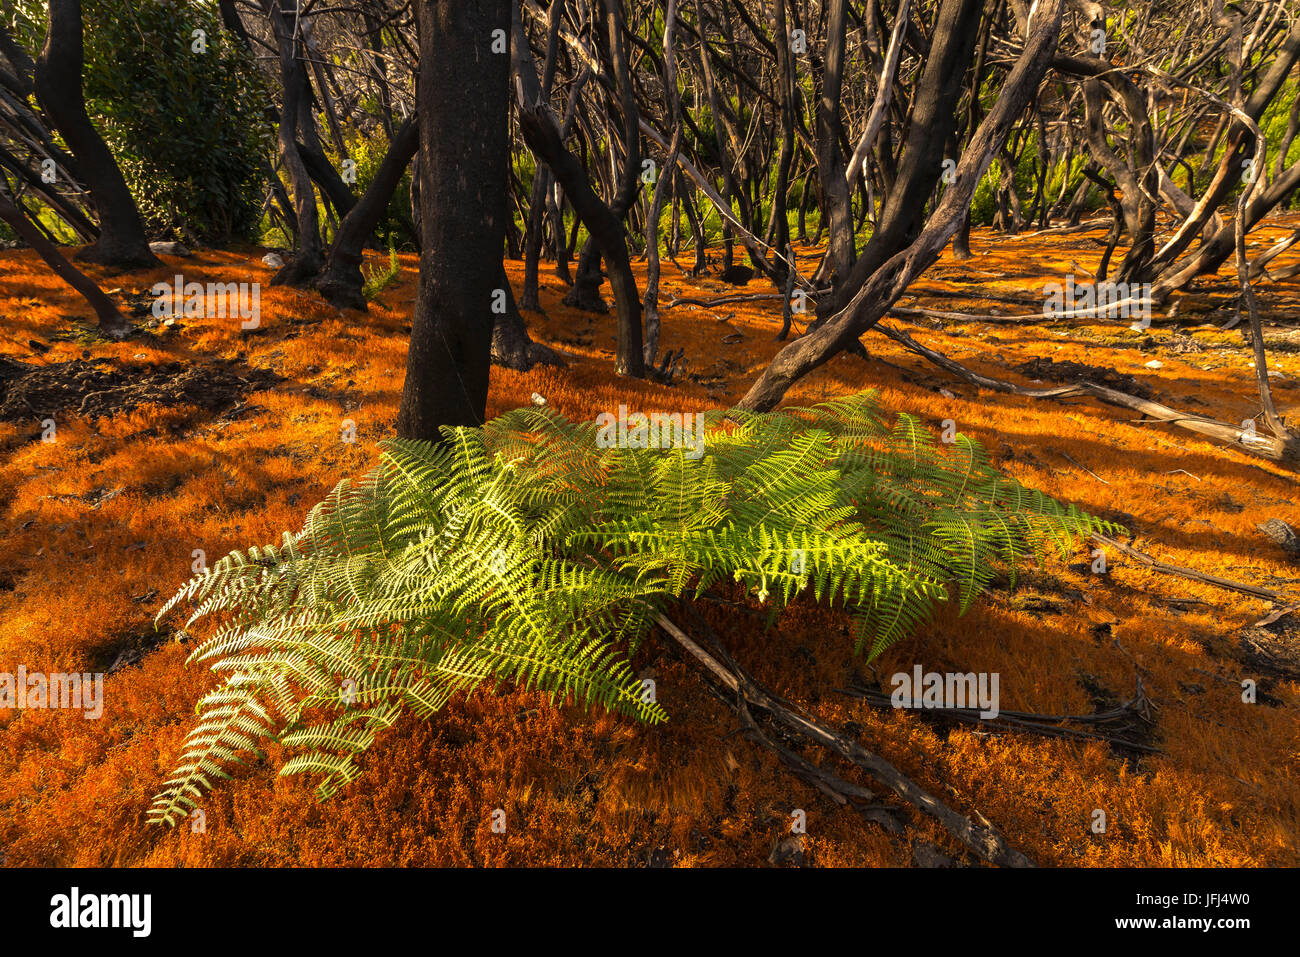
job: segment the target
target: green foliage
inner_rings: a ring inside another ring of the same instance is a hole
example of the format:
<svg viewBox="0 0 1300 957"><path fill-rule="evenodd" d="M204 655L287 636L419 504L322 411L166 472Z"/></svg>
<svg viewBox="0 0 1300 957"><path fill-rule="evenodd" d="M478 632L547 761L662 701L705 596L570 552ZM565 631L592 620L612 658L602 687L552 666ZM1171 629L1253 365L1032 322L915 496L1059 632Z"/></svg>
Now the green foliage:
<svg viewBox="0 0 1300 957"><path fill-rule="evenodd" d="M152 821L174 824L227 765L268 737L299 751L280 772L321 775L319 793L326 797L359 773L354 759L407 708L423 717L484 682L515 682L657 723L666 717L658 704L645 700L627 659L663 607L733 579L760 601L784 605L801 596L852 610L858 650L869 645L872 656L908 633L954 591L963 611L1002 569L1112 525L1079 513L994 471L980 446L960 436L939 445L914 417L903 415L887 428L870 393L811 408L761 414L706 412L702 447L602 448L596 425L571 423L547 409L517 409L479 428L446 429L444 443L387 442L379 465L354 485L344 480L281 545L234 552L182 588L159 613L162 618L184 599L198 602L190 621L217 615L223 622L192 654L226 679L203 700L177 770L151 808Z"/></svg>
<svg viewBox="0 0 1300 957"><path fill-rule="evenodd" d="M363 195L373 180L389 149L390 143L381 127L367 135L359 132L345 131L345 140L349 153L347 157L334 157L336 166L341 166L343 158L355 160L357 181L353 191L359 196ZM408 235L412 229L410 222L411 194L411 175L409 167L399 181L387 206L376 227L375 232L382 244L390 248L398 246L399 237ZM322 206L322 222L326 221Z"/></svg>
<svg viewBox="0 0 1300 957"><path fill-rule="evenodd" d="M1291 110L1300 94L1300 85L1294 80L1287 81L1262 114L1259 125L1267 145L1266 170L1271 178L1288 125ZM1300 160L1300 136L1290 144L1283 166L1288 167ZM1292 193L1282 208L1300 208L1300 191ZM1222 146L1216 154L1216 162L1221 158Z"/></svg>
<svg viewBox="0 0 1300 957"><path fill-rule="evenodd" d="M400 264L397 251L394 247L389 249L389 261L387 267L377 267L371 270L363 270L364 281L363 288L363 295L367 301L374 300L382 290L386 288L396 280L400 271Z"/></svg>
<svg viewBox="0 0 1300 957"><path fill-rule="evenodd" d="M971 204L971 222L973 226L991 226L997 212L997 193L1003 172L1003 160L999 157L990 166L977 185ZM1081 153L1070 159L1062 159L1049 164L1044 191L1049 203L1062 193L1061 188L1063 179L1067 180L1064 196L1068 200L1084 181L1082 171L1087 161L1087 156ZM1033 130L1018 160L1013 179L1015 192L1026 206L1031 202L1036 188L1038 171L1041 162L1039 137L1037 132ZM1094 207L1100 200L1094 199Z"/></svg>
<svg viewBox="0 0 1300 957"><path fill-rule="evenodd" d="M87 0L85 12L85 92L87 107L116 158L151 235L178 235L216 243L254 235L262 199L261 160L273 146L272 130L263 112L270 100L251 61L234 36L224 31L214 4L180 4L163 0ZM194 52L193 30L206 31L206 52Z"/></svg>

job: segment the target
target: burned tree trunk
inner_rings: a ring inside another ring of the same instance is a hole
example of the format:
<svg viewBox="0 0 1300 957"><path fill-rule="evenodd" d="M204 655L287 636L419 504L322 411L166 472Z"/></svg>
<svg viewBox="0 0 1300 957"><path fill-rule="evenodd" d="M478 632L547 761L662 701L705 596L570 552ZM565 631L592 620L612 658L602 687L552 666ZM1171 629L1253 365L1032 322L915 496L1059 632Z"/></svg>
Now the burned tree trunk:
<svg viewBox="0 0 1300 957"><path fill-rule="evenodd" d="M629 259L623 225L618 215L594 193L581 163L565 148L549 106L541 97L540 87L520 18L515 15L512 44L520 129L528 146L552 171L581 220L586 226L610 270L610 280L618 312L618 349L616 363L617 374L638 377L645 375L642 347L641 303Z"/></svg>
<svg viewBox="0 0 1300 957"><path fill-rule="evenodd" d="M509 56L493 50L494 31L511 29L510 0L480 0L476 4L417 3L420 52L418 86L420 158L421 270L397 430L402 438L441 441L441 426L481 425L486 413L495 300L505 294L501 264L507 214L508 112Z"/></svg>
<svg viewBox="0 0 1300 957"><path fill-rule="evenodd" d="M1065 0L1039 0L1022 51L996 102L975 133L956 168L954 179L916 240L873 271L845 306L829 316L816 330L784 347L742 400L739 407L764 412L776 406L792 384L839 353L877 323L923 270L929 267L956 232L981 177L1005 145L1011 127L1029 103L1055 53Z"/></svg>
<svg viewBox="0 0 1300 957"><path fill-rule="evenodd" d="M35 64L34 91L43 110L77 158L79 172L90 191L100 222L100 235L93 245L83 249L77 258L107 266L126 269L149 268L160 264L149 248L140 214L114 157L86 114L82 85L83 57L81 0L49 0L47 40Z"/></svg>
<svg viewBox="0 0 1300 957"><path fill-rule="evenodd" d="M830 247L829 252L832 284L844 281L855 258L850 187L846 174L846 161L840 145L841 115L841 100L846 34L846 14L847 0L830 0L828 7L828 38L821 92L816 109L818 175L821 185L822 220L829 220ZM803 212L801 208L800 221L802 230Z"/></svg>
<svg viewBox="0 0 1300 957"><path fill-rule="evenodd" d="M647 278L644 304L645 308L645 338L643 350L646 366L653 367L658 349L660 326L658 303L660 272L659 241L660 237L659 222L668 191L675 179L677 157L681 147L682 131L675 64L674 40L677 0L667 0L663 45L664 61L663 82L672 126L671 141L664 165L652 195L646 227Z"/></svg>
<svg viewBox="0 0 1300 957"><path fill-rule="evenodd" d="M972 58L983 4L978 0L944 0L940 8L930 50L911 108L911 119L903 145L897 174L887 195L881 221L860 255L831 295L819 303L819 316L814 328L847 304L875 276L885 263L916 239L924 221L923 211L942 175L944 152L956 128L956 106L962 93L965 71ZM851 159L849 173L855 169Z"/></svg>
<svg viewBox="0 0 1300 957"><path fill-rule="evenodd" d="M298 42L285 14L295 12L293 7L282 7L289 0L263 0L271 25L278 52L283 88L283 98L278 130L279 151L292 185L298 231L298 246L293 256L272 278L271 285L304 285L314 280L324 264L315 187L296 140L304 97L308 94L306 79L298 54Z"/></svg>
<svg viewBox="0 0 1300 957"><path fill-rule="evenodd" d="M50 267L52 271L84 297L94 310L98 318L100 331L112 338L122 340L130 331L130 325L113 303L94 282L74 267L44 235L36 228L19 207L6 196L0 192L0 219L7 223L23 241L33 248Z"/></svg>
<svg viewBox="0 0 1300 957"><path fill-rule="evenodd" d="M363 247L376 228L419 144L419 132L416 118L412 115L400 128L377 172L364 194L342 221L324 269L315 284L318 291L333 304L341 308L366 309L361 269Z"/></svg>
<svg viewBox="0 0 1300 957"><path fill-rule="evenodd" d="M546 345L533 341L527 330L511 287L502 265L499 288L504 292L503 310L495 315L491 345L491 360L495 364L518 371L526 371L539 364L554 365L565 365L559 354Z"/></svg>

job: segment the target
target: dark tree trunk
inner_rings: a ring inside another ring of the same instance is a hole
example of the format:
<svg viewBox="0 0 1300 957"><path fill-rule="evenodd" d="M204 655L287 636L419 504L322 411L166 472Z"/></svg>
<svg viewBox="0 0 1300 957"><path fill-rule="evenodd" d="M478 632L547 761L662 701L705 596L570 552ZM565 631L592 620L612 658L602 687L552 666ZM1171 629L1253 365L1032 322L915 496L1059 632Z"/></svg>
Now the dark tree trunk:
<svg viewBox="0 0 1300 957"><path fill-rule="evenodd" d="M942 174L944 151L956 127L956 107L961 96L965 74L973 56L983 4L982 0L943 0L937 16L933 39L911 107L911 116L897 173L888 192L880 223L840 286L819 304L817 324L844 307L884 264L916 239L924 221L924 209Z"/></svg>
<svg viewBox="0 0 1300 957"><path fill-rule="evenodd" d="M846 160L840 147L840 109L846 29L845 14L848 0L832 0L828 5L828 37L822 87L816 110L817 138L817 164L822 197L821 208L823 224L828 225L830 232L830 256L832 285L837 285L844 280L852 266L855 254L850 190L846 175ZM800 236L806 238L803 220L806 197L800 211Z"/></svg>
<svg viewBox="0 0 1300 957"><path fill-rule="evenodd" d="M632 208L639 192L641 165L639 119L632 79L624 44L624 15L621 0L602 0L606 23L609 62L616 81L623 124L621 135L625 163L610 209L619 222L620 241L626 257L626 234L621 221ZM611 259L607 244L595 237L593 230L580 255L574 285L564 302L581 309L603 312L608 308L598 294L604 276L600 268L602 256L615 273L623 267ZM618 314L618 333L616 367L619 374L640 377L643 373L643 351L640 303L634 313L627 310L627 297L615 291ZM631 280L630 265L627 278ZM613 150L611 132L609 139Z"/></svg>
<svg viewBox="0 0 1300 957"><path fill-rule="evenodd" d="M376 228L419 144L419 134L416 116L411 116L401 126L384 159L365 193L343 220L331 249L324 270L316 281L316 288L333 304L341 308L367 309L362 291L364 283L360 268L364 245Z"/></svg>
<svg viewBox="0 0 1300 957"><path fill-rule="evenodd" d="M994 105L968 143L954 173L954 178L916 239L873 272L843 309L831 316L814 331L784 347L738 405L751 411L767 411L775 407L792 384L842 351L879 322L915 278L936 259L958 229L978 183L994 157L1004 148L1010 129L1031 100L1055 53L1066 0L1038 0L1032 25L1021 52ZM925 117L922 106L934 106L917 101L913 124Z"/></svg>
<svg viewBox="0 0 1300 957"><path fill-rule="evenodd" d="M294 194L295 214L298 225L298 246L290 260L272 278L271 285L304 285L313 281L320 271L324 261L314 185L296 141L303 97L307 94L305 75L297 51L298 45L281 4L289 0L264 0L278 51L283 89L283 99L278 128L278 139L281 159L288 171Z"/></svg>
<svg viewBox="0 0 1300 957"><path fill-rule="evenodd" d="M548 346L533 341L530 337L502 265L498 287L505 292L505 312L496 315L491 344L491 359L493 363L519 371L527 371L537 364L564 365L563 361L557 353Z"/></svg>
<svg viewBox="0 0 1300 957"><path fill-rule="evenodd" d="M791 167L794 155L795 99L795 83L793 53L790 46L786 12L786 0L775 0L774 32L777 38L778 64L778 81L780 85L781 147L779 155L768 225L765 232L767 244L778 250L785 251L789 245L789 227L787 211L787 197ZM787 264L779 256L775 263L775 279L778 285L784 285L788 268ZM756 210L761 210L760 201L755 203Z"/></svg>
<svg viewBox="0 0 1300 957"><path fill-rule="evenodd" d="M954 260L963 261L973 258L970 246L970 237L971 223L970 210L966 209L960 225L953 239L952 246Z"/></svg>
<svg viewBox="0 0 1300 957"><path fill-rule="evenodd" d="M111 152L90 121L86 111L82 87L83 53L81 0L49 0L48 29L45 44L36 62L34 89L42 108L76 157L79 171L90 191L100 222L100 236L93 245L82 250L76 258L122 269L149 268L161 264L150 250L140 215L120 170Z"/></svg>
<svg viewBox="0 0 1300 957"><path fill-rule="evenodd" d="M524 251L524 284L520 306L530 311L541 313L538 270L542 243L542 235L548 210L548 197L553 185L553 179L548 168L540 163L536 166L525 234Z"/></svg>
<svg viewBox="0 0 1300 957"><path fill-rule="evenodd" d="M644 373L640 299L631 269L623 225L618 215L596 196L579 161L565 148L554 116L540 94L540 87L521 23L516 10L512 44L519 105L518 113L520 129L529 148L550 167L610 268L610 280L618 311L618 347L616 371L620 374L641 378Z"/></svg>
<svg viewBox="0 0 1300 957"><path fill-rule="evenodd" d="M673 182L677 167L676 163L681 144L682 134L674 49L674 33L677 11L677 0L667 0L663 44L664 64L663 81L672 128L670 146L652 196L646 226L647 277L644 304L645 315L643 352L646 365L652 368L658 351L660 324L658 301L660 274L659 236L659 219L669 189Z"/></svg>
<svg viewBox="0 0 1300 957"><path fill-rule="evenodd" d="M74 267L44 235L39 231L19 208L5 196L0 193L0 219L9 224L24 242L33 248L50 267L52 271L82 295L97 313L100 331L112 338L122 340L130 331L130 325L113 303L94 282Z"/></svg>
<svg viewBox="0 0 1300 957"><path fill-rule="evenodd" d="M280 215L289 231L296 236L298 232L298 224L292 203L272 164L266 155L258 155L259 172L263 182L268 184ZM218 6L223 25L237 40L251 60L256 54L252 40L235 5L235 0L218 0ZM273 107L269 104L264 108L268 119L272 124L278 123L278 117Z"/></svg>
<svg viewBox="0 0 1300 957"><path fill-rule="evenodd" d="M441 441L442 426L475 426L485 421L496 291L503 285L502 258L507 214L509 56L492 51L493 31L511 29L511 0L478 0L473 4L436 0L417 2L420 54L417 95L421 160L421 269L397 432L402 438Z"/></svg>
<svg viewBox="0 0 1300 957"><path fill-rule="evenodd" d="M556 197L557 186L553 186L547 201L547 207L552 220L553 239L555 248L555 274L563 283L571 285L573 281L569 267L569 246L567 241L563 205L562 200Z"/></svg>
<svg viewBox="0 0 1300 957"><path fill-rule="evenodd" d="M308 139L317 141L312 145L301 140L297 142L297 147L309 175L333 207L339 217L346 217L356 205L357 199L331 164L320 145L317 137L313 136ZM301 126L311 114L307 111L303 111L306 115L300 121Z"/></svg>

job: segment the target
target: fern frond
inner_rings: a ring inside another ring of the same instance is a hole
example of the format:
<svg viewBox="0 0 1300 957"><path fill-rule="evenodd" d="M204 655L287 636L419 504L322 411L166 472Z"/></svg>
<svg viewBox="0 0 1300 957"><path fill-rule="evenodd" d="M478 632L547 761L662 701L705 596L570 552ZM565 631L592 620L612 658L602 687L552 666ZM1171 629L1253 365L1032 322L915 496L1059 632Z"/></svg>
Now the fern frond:
<svg viewBox="0 0 1300 957"><path fill-rule="evenodd" d="M282 543L233 552L181 587L158 616L192 602L190 623L210 617L217 625L190 655L225 679L198 703L199 720L149 813L150 820L174 825L232 765L274 739L294 752L280 773L310 773L325 798L360 774L356 760L408 710L423 719L480 685L507 682L654 723L667 717L660 705L647 699L628 660L665 604L732 578L761 601L779 606L802 600L842 605L854 615L854 648L874 655L914 631L953 590L963 611L988 587L996 573L1115 527L998 474L979 445L964 437L940 444L916 418L904 414L887 424L871 392L810 407L757 414L739 410L706 412L704 454L689 458L684 449L600 448L594 424L569 422L549 408L514 410L478 428L446 428L442 444L397 440L384 444L379 465L354 482L342 481Z"/></svg>

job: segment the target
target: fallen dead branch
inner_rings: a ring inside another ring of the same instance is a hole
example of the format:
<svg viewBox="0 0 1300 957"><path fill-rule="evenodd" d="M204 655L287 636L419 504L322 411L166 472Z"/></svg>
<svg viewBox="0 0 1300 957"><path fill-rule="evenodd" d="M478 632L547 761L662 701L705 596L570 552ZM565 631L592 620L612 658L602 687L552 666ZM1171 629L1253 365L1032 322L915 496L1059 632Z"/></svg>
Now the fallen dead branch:
<svg viewBox="0 0 1300 957"><path fill-rule="evenodd" d="M1054 318L1037 314L1010 316L995 314L975 314L940 310L923 307L907 307L893 306L888 312L893 315L910 318L918 317L960 322L971 322L1011 324L1039 324Z"/></svg>
<svg viewBox="0 0 1300 957"><path fill-rule="evenodd" d="M837 804L851 806L869 820L880 825L891 834L900 835L905 831L897 816L899 809L875 802L876 795L868 789L844 780L825 768L813 764L766 735L762 730L742 698L736 708L745 725L745 736L756 743L773 751L782 762L796 775L826 795ZM730 705L736 704L719 693L719 697Z"/></svg>
<svg viewBox="0 0 1300 957"><path fill-rule="evenodd" d="M1104 219L1089 220L1075 225L1058 226L1032 232L1019 234L1025 238L1029 238L1050 235L1062 235L1090 231L1110 226L1110 220Z"/></svg>
<svg viewBox="0 0 1300 957"><path fill-rule="evenodd" d="M732 706L745 721L744 709L760 709L781 726L832 751L866 771L907 803L937 820L949 833L982 859L1001 866L1030 867L1035 866L1028 857L1011 847L997 829L987 820L974 821L938 800L883 758L862 748L858 743L794 711L791 706L763 688L715 642L711 654L662 613L654 619L660 627L729 690L737 696Z"/></svg>
<svg viewBox="0 0 1300 957"><path fill-rule="evenodd" d="M923 345L901 330L877 324L875 330L968 383L991 390L1025 397L1062 399L1089 395L1107 404L1141 412L1152 420L1183 428L1226 443L1241 451L1293 467L1300 462L1300 442L1293 436L1266 435L1251 428L1246 429L1203 416L1182 412L1157 402L1141 398L1085 380L1063 386L1044 389L1027 388L977 373L940 352Z"/></svg>
<svg viewBox="0 0 1300 957"><path fill-rule="evenodd" d="M958 708L933 708L917 709L914 713L923 720L964 724L995 732L1023 732L1049 737L1100 741L1121 750L1149 754L1163 754L1159 748L1118 735L1095 731L1087 731L1061 726L1064 721L1097 725L1121 723L1131 724L1135 719L1150 723L1148 701L1139 675L1134 697L1115 708L1092 715L1053 715L1001 710L997 718L982 718L978 709ZM890 711L895 710L890 694L875 689L853 686L846 689L835 689L838 693L863 700L875 709Z"/></svg>
<svg viewBox="0 0 1300 957"><path fill-rule="evenodd" d="M1140 550L1101 533L1093 533L1092 539L1116 550L1159 572L1198 581L1224 589L1246 594L1273 601L1281 601L1285 597L1278 592L1262 587L1210 575L1193 569L1167 564Z"/></svg>

